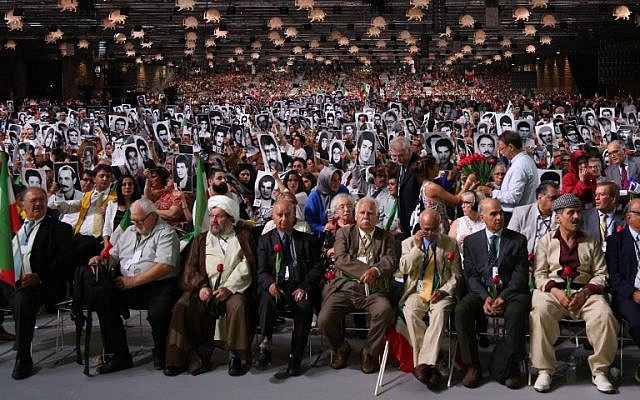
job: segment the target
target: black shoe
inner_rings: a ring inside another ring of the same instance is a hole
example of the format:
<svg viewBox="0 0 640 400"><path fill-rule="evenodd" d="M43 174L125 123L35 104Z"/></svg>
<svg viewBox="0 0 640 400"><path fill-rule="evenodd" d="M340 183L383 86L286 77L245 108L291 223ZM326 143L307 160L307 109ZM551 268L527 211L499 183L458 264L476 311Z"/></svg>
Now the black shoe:
<svg viewBox="0 0 640 400"><path fill-rule="evenodd" d="M33 372L33 362L30 356L25 358L20 358L16 359L15 365L12 374L13 379L19 380L27 378L31 376Z"/></svg>
<svg viewBox="0 0 640 400"><path fill-rule="evenodd" d="M130 368L134 367L133 366L131 355L127 353L128 354L122 355L115 355L105 363L96 368L96 372L99 374L105 374L114 372Z"/></svg>
<svg viewBox="0 0 640 400"><path fill-rule="evenodd" d="M299 376L302 374L301 365L301 359L298 357L290 354L288 363L287 372L290 376Z"/></svg>
<svg viewBox="0 0 640 400"><path fill-rule="evenodd" d="M230 376L239 376L243 375L247 372L242 363L241 359L238 357L232 357L229 362L229 365L228 372Z"/></svg>
<svg viewBox="0 0 640 400"><path fill-rule="evenodd" d="M271 351L265 349L261 349L257 355L255 359L253 364L255 368L260 369L265 369L269 367L271 363L272 358L271 353Z"/></svg>
<svg viewBox="0 0 640 400"><path fill-rule="evenodd" d="M163 369L163 374L166 376L176 376L182 374L185 370L185 369L181 367L169 366L168 366Z"/></svg>
<svg viewBox="0 0 640 400"><path fill-rule="evenodd" d="M14 341L15 339L15 335L8 332L1 326L0 327L0 341Z"/></svg>

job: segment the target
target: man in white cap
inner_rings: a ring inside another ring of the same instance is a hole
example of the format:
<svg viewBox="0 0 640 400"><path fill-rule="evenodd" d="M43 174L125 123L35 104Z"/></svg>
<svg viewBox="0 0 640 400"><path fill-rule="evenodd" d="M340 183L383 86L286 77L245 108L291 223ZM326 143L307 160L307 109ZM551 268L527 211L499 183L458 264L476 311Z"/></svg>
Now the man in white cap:
<svg viewBox="0 0 640 400"><path fill-rule="evenodd" d="M586 322L586 335L595 352L587 358L592 375L592 381L598 391L605 393L615 393L615 389L607 377L609 367L614 361L617 345L618 324L604 294L609 275L601 247L594 237L580 230L580 221L583 208L582 202L574 194L564 194L551 203L559 227L541 238L535 253L534 271L536 288L533 293L530 316L531 350L531 364L540 372L533 388L539 392L548 392L551 388L551 378L555 369L555 352L553 347L560 334L558 322L561 318L582 319Z"/></svg>
<svg viewBox="0 0 640 400"><path fill-rule="evenodd" d="M167 342L165 376L175 376L187 370L195 376L210 369L209 359L213 350L213 340L225 340L229 356L229 374L233 376L246 374L254 326L255 306L256 301L253 274L256 261L255 253L256 243L251 231L236 225L239 220L239 205L225 195L213 195L208 201L210 220L210 229L198 235L193 242L180 284L182 295L174 307ZM211 328L215 323L215 331Z"/></svg>

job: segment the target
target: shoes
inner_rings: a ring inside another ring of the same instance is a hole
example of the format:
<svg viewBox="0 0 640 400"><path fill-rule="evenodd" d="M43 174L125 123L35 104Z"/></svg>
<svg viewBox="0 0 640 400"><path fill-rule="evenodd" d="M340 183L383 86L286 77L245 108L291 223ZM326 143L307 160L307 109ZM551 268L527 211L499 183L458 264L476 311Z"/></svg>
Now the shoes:
<svg viewBox="0 0 640 400"><path fill-rule="evenodd" d="M635 377L636 382L640 383L640 364L639 364L636 369L634 379Z"/></svg>
<svg viewBox="0 0 640 400"><path fill-rule="evenodd" d="M301 367L301 359L298 357L290 354L288 363L287 372L289 376L300 376L302 372Z"/></svg>
<svg viewBox="0 0 640 400"><path fill-rule="evenodd" d="M114 372L134 367L130 353L127 353L123 355L116 354L106 362L98 367L97 366L96 372L99 374L105 374Z"/></svg>
<svg viewBox="0 0 640 400"><path fill-rule="evenodd" d="M176 376L181 374L186 370L182 367L168 366L164 368L163 373L166 376Z"/></svg>
<svg viewBox="0 0 640 400"><path fill-rule="evenodd" d="M265 369L269 367L271 363L272 360L271 351L264 349L260 349L260 350L254 361L253 366L259 369Z"/></svg>
<svg viewBox="0 0 640 400"><path fill-rule="evenodd" d="M413 373L417 380L426 385L427 385L428 381L427 371L430 367L426 364L420 364L414 368Z"/></svg>
<svg viewBox="0 0 640 400"><path fill-rule="evenodd" d="M512 372L510 374L505 381L505 386L511 389L520 389L522 386L523 382L522 375L518 368L513 368Z"/></svg>
<svg viewBox="0 0 640 400"><path fill-rule="evenodd" d="M334 356L331 365L332 369L341 369L347 367L349 357L351 353L351 348L347 342L345 341L338 349L334 351Z"/></svg>
<svg viewBox="0 0 640 400"><path fill-rule="evenodd" d="M211 370L210 355L206 356L201 355L198 351L193 351L191 355L189 365L187 369L190 374L194 376L207 372Z"/></svg>
<svg viewBox="0 0 640 400"><path fill-rule="evenodd" d="M374 356L368 353L363 349L361 352L361 369L363 373L368 374L373 373L378 371L380 367L379 360L379 356Z"/></svg>
<svg viewBox="0 0 640 400"><path fill-rule="evenodd" d="M231 357L230 361L229 362L228 372L230 376L239 376L243 375L247 372L242 363L241 359L238 357Z"/></svg>
<svg viewBox="0 0 640 400"><path fill-rule="evenodd" d="M551 386L552 378L550 373L546 371L539 371L538 376L534 384L534 389L538 392L542 393L546 393L550 391Z"/></svg>
<svg viewBox="0 0 640 400"><path fill-rule="evenodd" d="M463 385L468 388L475 388L479 386L482 373L479 365L473 364L468 367L462 380Z"/></svg>
<svg viewBox="0 0 640 400"><path fill-rule="evenodd" d="M33 362L30 356L25 358L17 358L15 364L14 369L12 373L12 378L18 380L24 379L30 377L33 372Z"/></svg>
<svg viewBox="0 0 640 400"><path fill-rule="evenodd" d="M613 386L609 380L606 375L603 374L593 375L592 380L593 384L596 386L597 390L603 393L608 394L612 394L616 392L615 388Z"/></svg>
<svg viewBox="0 0 640 400"><path fill-rule="evenodd" d="M15 339L15 335L8 333L1 325L0 328L0 341L14 341Z"/></svg>
<svg viewBox="0 0 640 400"><path fill-rule="evenodd" d="M426 383L427 387L431 390L436 390L440 389L442 381L442 375L436 366L430 365L426 372L427 381Z"/></svg>

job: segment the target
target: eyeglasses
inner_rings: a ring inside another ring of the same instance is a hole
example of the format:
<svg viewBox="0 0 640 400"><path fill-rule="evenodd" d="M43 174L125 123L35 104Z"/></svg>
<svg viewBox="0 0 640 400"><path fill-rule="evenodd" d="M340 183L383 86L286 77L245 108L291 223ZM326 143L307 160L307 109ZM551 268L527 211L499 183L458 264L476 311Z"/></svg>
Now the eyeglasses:
<svg viewBox="0 0 640 400"><path fill-rule="evenodd" d="M144 224L146 220L147 220L149 216L153 214L154 213L148 213L145 217L140 220L137 220L132 218L131 221L132 223L136 225L140 225Z"/></svg>

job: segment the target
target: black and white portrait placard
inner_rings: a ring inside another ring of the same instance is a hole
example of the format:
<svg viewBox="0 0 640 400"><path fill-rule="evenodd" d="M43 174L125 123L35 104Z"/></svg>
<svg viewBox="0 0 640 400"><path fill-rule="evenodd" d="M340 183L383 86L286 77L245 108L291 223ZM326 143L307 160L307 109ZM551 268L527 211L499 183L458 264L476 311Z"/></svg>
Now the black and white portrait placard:
<svg viewBox="0 0 640 400"><path fill-rule="evenodd" d="M280 152L278 147L277 142L274 136L269 134L261 134L258 138L263 161L264 165L265 171L270 172L271 169L274 169L279 172L283 172L284 168Z"/></svg>
<svg viewBox="0 0 640 400"><path fill-rule="evenodd" d="M54 163L54 179L58 186L58 191L55 193L56 199L63 200L76 200L82 198L83 194L80 190L80 183L79 166L77 162L67 162L61 163Z"/></svg>
<svg viewBox="0 0 640 400"><path fill-rule="evenodd" d="M193 154L178 154L174 157L173 164L173 178L176 189L186 192L193 192Z"/></svg>
<svg viewBox="0 0 640 400"><path fill-rule="evenodd" d="M492 157L497 156L497 151L498 147L497 145L498 137L494 135L490 134L480 134L476 133L474 136L474 149L475 153L480 154L488 158Z"/></svg>
<svg viewBox="0 0 640 400"><path fill-rule="evenodd" d="M170 145L170 137L171 139L169 121L161 121L152 124L154 136L156 140L164 150L169 149Z"/></svg>
<svg viewBox="0 0 640 400"><path fill-rule="evenodd" d="M45 169L37 169L27 168L23 169L21 179L24 185L28 187L37 187L41 188L46 191L47 190L46 173Z"/></svg>
<svg viewBox="0 0 640 400"><path fill-rule="evenodd" d="M371 166L375 165L376 137L375 132L370 130L359 132L356 142L358 155L357 157L356 164L362 166Z"/></svg>

